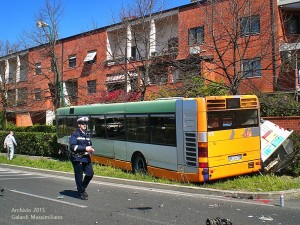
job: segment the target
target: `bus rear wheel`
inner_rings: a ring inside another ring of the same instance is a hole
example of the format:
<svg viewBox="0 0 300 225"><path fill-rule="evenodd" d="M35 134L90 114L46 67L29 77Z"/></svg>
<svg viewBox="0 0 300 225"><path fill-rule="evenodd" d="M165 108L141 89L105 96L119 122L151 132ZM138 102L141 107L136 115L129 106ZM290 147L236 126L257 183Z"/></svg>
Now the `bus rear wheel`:
<svg viewBox="0 0 300 225"><path fill-rule="evenodd" d="M132 162L132 165L133 173L147 173L147 165L144 157L141 153L137 153L139 154L134 155Z"/></svg>

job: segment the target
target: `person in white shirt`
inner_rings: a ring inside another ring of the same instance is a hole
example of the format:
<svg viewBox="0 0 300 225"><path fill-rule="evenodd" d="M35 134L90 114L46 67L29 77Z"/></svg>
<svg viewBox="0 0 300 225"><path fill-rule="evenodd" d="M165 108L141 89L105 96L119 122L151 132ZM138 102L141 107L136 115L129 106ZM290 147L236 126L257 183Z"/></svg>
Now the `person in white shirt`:
<svg viewBox="0 0 300 225"><path fill-rule="evenodd" d="M13 131L9 131L11 132L6 136L4 143L4 147L7 148L7 156L8 160L12 160L12 159L14 155L14 146L18 146L17 145L16 141L13 135Z"/></svg>

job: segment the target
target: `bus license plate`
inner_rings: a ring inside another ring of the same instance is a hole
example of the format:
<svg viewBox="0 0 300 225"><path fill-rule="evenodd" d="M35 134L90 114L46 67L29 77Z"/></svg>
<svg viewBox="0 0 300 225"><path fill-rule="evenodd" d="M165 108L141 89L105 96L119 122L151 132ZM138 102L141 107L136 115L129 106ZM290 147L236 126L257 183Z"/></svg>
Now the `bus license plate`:
<svg viewBox="0 0 300 225"><path fill-rule="evenodd" d="M240 154L241 155L237 155L229 156L228 159L230 161L234 161L241 160L242 159L242 155Z"/></svg>

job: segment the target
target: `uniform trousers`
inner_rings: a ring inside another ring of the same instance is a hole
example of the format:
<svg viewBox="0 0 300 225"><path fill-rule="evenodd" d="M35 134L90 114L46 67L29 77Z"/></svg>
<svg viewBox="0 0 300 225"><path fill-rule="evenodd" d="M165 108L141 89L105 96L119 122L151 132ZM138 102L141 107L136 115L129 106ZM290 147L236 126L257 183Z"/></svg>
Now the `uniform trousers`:
<svg viewBox="0 0 300 225"><path fill-rule="evenodd" d="M84 193L90 181L92 180L94 173L93 169L92 164L91 162L87 162L73 161L72 163L74 170L75 180L78 192L80 193ZM84 178L83 179L83 174L85 174Z"/></svg>

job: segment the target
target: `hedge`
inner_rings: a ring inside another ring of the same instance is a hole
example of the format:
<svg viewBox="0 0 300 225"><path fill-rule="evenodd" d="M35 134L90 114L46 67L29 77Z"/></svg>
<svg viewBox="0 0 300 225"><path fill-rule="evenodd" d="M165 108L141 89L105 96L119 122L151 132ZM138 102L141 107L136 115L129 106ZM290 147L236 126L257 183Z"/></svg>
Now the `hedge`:
<svg viewBox="0 0 300 225"><path fill-rule="evenodd" d="M60 147L58 143L57 142L57 137L55 133L30 132L20 132L14 131L14 136L18 145L15 149L15 153L17 154L30 155L50 157L54 157L59 156L60 151ZM7 151L3 148L3 144L5 139L9 132L0 131L0 143L2 144L1 151L1 152L5 152Z"/></svg>

